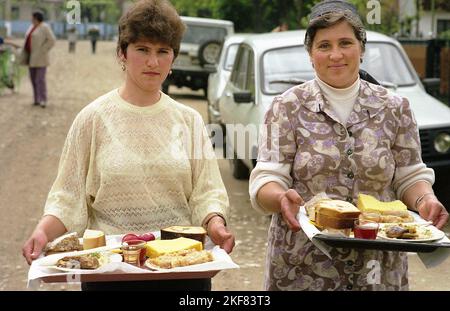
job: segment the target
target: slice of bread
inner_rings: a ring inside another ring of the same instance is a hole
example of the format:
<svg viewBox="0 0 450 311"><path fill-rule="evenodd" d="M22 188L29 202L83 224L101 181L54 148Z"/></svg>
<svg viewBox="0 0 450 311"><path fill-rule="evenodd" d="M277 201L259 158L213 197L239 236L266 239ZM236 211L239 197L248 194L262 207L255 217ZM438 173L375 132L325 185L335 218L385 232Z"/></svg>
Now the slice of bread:
<svg viewBox="0 0 450 311"><path fill-rule="evenodd" d="M340 229L353 228L354 222L358 218L361 213L361 211L357 209L357 207L350 203L345 201L339 200L323 200L319 201L315 207L316 211L315 221L318 226L325 229L328 228L336 229Z"/></svg>
<svg viewBox="0 0 450 311"><path fill-rule="evenodd" d="M46 255L65 252L76 251L82 250L83 248L80 242L76 232L72 232L59 237L54 240L46 245L45 251Z"/></svg>
<svg viewBox="0 0 450 311"><path fill-rule="evenodd" d="M83 249L86 250L104 246L106 246L106 242L105 235L102 231L98 230L92 230L88 229L84 231L83 240Z"/></svg>

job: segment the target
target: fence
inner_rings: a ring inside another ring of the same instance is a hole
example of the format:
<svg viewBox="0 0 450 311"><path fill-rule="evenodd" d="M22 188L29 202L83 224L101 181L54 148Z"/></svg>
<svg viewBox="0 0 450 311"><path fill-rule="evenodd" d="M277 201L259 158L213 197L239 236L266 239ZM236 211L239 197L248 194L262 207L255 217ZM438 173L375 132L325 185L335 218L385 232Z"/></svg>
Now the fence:
<svg viewBox="0 0 450 311"><path fill-rule="evenodd" d="M423 40L399 39L415 68L420 78L433 82L433 78L435 83L429 83L427 89L428 92L434 96L438 97L449 105L450 105L450 40L441 40L439 39Z"/></svg>
<svg viewBox="0 0 450 311"><path fill-rule="evenodd" d="M68 28L76 27L79 38L87 38L87 33L89 29L95 26L99 29L100 33L100 39L107 40L112 40L117 34L117 25L112 24L100 23L84 23L80 24L70 25L64 22L46 21L51 27L56 37L61 38L66 38ZM24 37L25 34L31 23L30 21L15 20L10 22L11 35L17 37ZM5 26L4 20L0 20L0 28Z"/></svg>

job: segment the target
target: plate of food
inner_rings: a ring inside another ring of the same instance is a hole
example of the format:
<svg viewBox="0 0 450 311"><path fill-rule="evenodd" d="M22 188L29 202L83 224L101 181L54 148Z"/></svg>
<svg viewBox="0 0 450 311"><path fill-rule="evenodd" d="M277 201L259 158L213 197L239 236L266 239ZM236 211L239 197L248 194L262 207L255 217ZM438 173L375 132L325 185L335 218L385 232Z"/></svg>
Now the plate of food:
<svg viewBox="0 0 450 311"><path fill-rule="evenodd" d="M427 224L407 223L401 223L399 224L383 224L381 225L377 236L382 239L395 241L416 242L427 242L436 241L441 239L445 237L445 233L433 226Z"/></svg>
<svg viewBox="0 0 450 311"><path fill-rule="evenodd" d="M55 265L50 266L46 267L66 272L74 272L91 271L95 271L99 269L103 266L109 263L113 263L122 262L122 256L118 254L111 252L95 252L87 254L72 256L67 256L62 258L57 261Z"/></svg>

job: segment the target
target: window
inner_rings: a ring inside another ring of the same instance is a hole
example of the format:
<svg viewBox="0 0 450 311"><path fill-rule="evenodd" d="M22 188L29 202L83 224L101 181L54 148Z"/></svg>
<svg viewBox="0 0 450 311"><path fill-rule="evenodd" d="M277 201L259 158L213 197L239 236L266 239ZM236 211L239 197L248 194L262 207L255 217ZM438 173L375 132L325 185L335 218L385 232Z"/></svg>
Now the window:
<svg viewBox="0 0 450 311"><path fill-rule="evenodd" d="M247 74L249 61L249 49L243 46L242 45L240 49L239 49L235 65L233 68L233 70L231 78L232 83L238 88L243 90L246 89L247 78Z"/></svg>
<svg viewBox="0 0 450 311"><path fill-rule="evenodd" d="M217 40L221 41L228 34L225 28L214 27L208 26L188 25L185 33L183 37L182 42L187 43L200 44L203 42L210 40Z"/></svg>
<svg viewBox="0 0 450 311"><path fill-rule="evenodd" d="M228 71L231 71L235 60L237 51L239 46L239 44L233 44L228 47L224 65L224 69Z"/></svg>
<svg viewBox="0 0 450 311"><path fill-rule="evenodd" d="M450 20L437 20L437 34L438 36L442 33L446 31L450 30Z"/></svg>
<svg viewBox="0 0 450 311"><path fill-rule="evenodd" d="M365 70L377 80L381 83L384 82L388 82L393 83L399 86L414 85L416 82L404 58L397 48L394 45L386 43L367 43L363 61L361 68Z"/></svg>

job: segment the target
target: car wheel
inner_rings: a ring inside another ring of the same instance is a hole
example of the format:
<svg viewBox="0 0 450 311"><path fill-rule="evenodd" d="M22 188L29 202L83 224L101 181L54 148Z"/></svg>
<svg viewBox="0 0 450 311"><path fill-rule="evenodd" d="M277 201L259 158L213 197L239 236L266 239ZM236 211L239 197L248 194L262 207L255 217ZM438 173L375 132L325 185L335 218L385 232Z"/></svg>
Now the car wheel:
<svg viewBox="0 0 450 311"><path fill-rule="evenodd" d="M198 57L202 66L209 64L212 65L216 64L218 62L222 46L222 42L221 42L217 40L208 40L204 42L200 46L198 54L199 53Z"/></svg>

